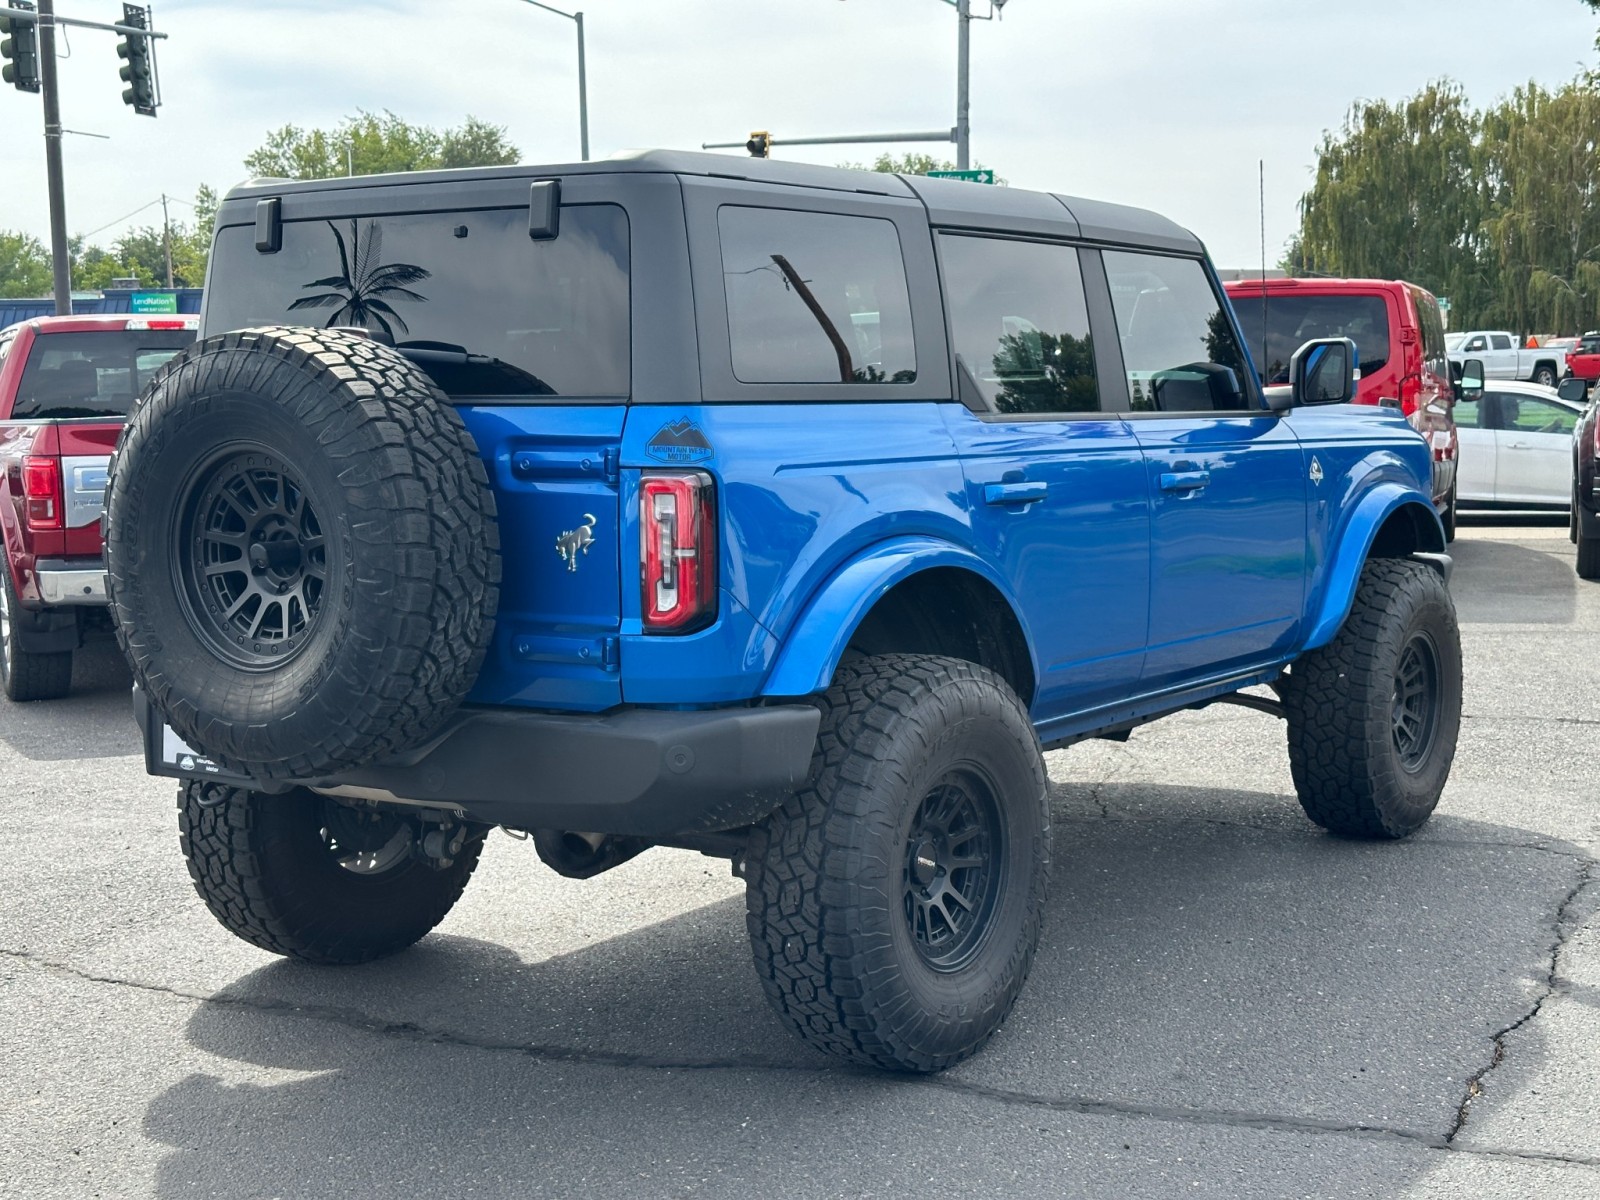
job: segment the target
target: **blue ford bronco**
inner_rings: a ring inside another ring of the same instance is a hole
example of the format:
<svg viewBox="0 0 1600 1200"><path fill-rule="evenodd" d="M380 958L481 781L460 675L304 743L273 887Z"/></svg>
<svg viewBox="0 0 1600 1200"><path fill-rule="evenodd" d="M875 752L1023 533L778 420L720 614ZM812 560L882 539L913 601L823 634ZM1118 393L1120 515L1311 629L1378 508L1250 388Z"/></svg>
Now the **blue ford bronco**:
<svg viewBox="0 0 1600 1200"><path fill-rule="evenodd" d="M555 871L584 879L658 845L725 856L746 884L748 933L764 990L781 1018L818 1049L891 1069L934 1072L973 1054L1000 1025L1025 981L1039 934L1050 862L1050 802L1041 752L1224 700L1283 717L1298 799L1313 822L1346 837L1402 838L1427 821L1449 773L1461 714L1461 656L1427 447L1396 410L1350 405L1356 348L1344 339L1309 343L1295 356L1291 386L1264 394L1201 242L1152 212L1019 189L687 153L645 152L594 163L241 185L220 206L199 342L164 367L139 397L115 454L107 502L108 587L152 772L179 777L180 840L197 892L226 929L266 950L326 964L398 952L434 928L462 892L494 825L525 833Z"/></svg>

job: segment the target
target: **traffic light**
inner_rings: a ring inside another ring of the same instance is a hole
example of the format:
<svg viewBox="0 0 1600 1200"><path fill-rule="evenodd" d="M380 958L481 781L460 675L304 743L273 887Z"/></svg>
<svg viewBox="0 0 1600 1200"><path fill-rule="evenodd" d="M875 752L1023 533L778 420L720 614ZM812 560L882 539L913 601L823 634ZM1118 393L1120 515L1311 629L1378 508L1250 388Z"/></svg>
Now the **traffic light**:
<svg viewBox="0 0 1600 1200"><path fill-rule="evenodd" d="M745 145L751 157L764 158L770 157L771 135L765 131L756 131L751 133L750 138Z"/></svg>
<svg viewBox="0 0 1600 1200"><path fill-rule="evenodd" d="M117 54L126 61L119 71L121 79L129 85L122 93L123 102L131 106L137 114L155 117L157 104L153 54L150 37L125 32L117 45ZM121 25L144 29L149 28L148 10L140 6L124 3Z"/></svg>
<svg viewBox="0 0 1600 1200"><path fill-rule="evenodd" d="M5 36L0 42L0 58L5 61L0 70L0 78L21 91L40 92L37 26L34 21L22 21L10 16L0 15L0 34ZM35 7L31 0L12 0L8 7L29 11Z"/></svg>

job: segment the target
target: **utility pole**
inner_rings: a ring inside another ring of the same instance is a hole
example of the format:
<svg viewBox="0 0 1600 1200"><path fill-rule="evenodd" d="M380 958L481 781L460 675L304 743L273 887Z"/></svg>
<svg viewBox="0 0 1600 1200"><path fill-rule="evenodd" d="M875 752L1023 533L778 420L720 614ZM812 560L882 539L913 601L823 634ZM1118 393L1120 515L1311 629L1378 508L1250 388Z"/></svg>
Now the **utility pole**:
<svg viewBox="0 0 1600 1200"><path fill-rule="evenodd" d="M956 141L957 169L966 170L970 167L969 76L970 52L971 0L958 0L958 75L957 88Z"/></svg>
<svg viewBox="0 0 1600 1200"><path fill-rule="evenodd" d="M54 0L38 0L38 15L39 66L46 147L48 201L51 235L54 300L57 315L72 315L71 268L68 251L64 194L64 178L61 141L62 137L55 44Z"/></svg>
<svg viewBox="0 0 1600 1200"><path fill-rule="evenodd" d="M174 286L171 246L170 223L168 212L167 196L163 193L161 197L163 212L163 237L165 261L166 286L170 291Z"/></svg>

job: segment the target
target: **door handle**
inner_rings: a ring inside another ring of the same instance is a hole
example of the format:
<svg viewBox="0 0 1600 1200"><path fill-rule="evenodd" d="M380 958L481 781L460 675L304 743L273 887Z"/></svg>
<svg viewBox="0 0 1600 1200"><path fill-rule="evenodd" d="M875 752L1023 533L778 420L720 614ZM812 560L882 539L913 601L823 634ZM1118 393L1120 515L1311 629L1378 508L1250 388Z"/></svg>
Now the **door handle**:
<svg viewBox="0 0 1600 1200"><path fill-rule="evenodd" d="M1190 470L1186 471L1164 472L1159 477L1160 490L1171 492L1188 492L1201 489L1209 485L1210 475L1209 470Z"/></svg>
<svg viewBox="0 0 1600 1200"><path fill-rule="evenodd" d="M1521 450L1537 448L1531 444L1522 442L1509 443L1507 448Z"/></svg>
<svg viewBox="0 0 1600 1200"><path fill-rule="evenodd" d="M988 483L984 485L984 502L991 505L1018 505L1036 502L1044 499L1047 494L1048 486L1046 482L1017 481Z"/></svg>

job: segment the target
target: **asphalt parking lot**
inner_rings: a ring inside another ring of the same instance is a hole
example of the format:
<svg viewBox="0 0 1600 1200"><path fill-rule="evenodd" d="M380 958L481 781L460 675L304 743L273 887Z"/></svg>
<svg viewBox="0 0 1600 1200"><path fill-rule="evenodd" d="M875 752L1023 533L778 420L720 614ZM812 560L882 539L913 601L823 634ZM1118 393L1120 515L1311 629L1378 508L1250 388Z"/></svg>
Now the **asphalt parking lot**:
<svg viewBox="0 0 1600 1200"><path fill-rule="evenodd" d="M1293 800L1281 728L1267 715L1223 705L1050 756L1056 809L1056 880L1038 963L1019 1007L984 1055L937 1079L894 1078L844 1068L793 1041L768 1011L748 960L739 887L723 862L659 850L590 882L564 881L540 866L530 846L495 833L466 897L435 934L402 956L363 968L315 969L275 959L227 936L193 895L177 847L171 784L145 777L127 704L128 677L108 645L82 656L72 699L0 711L0 1195L11 1196L1065 1196L1595 1196L1600 1190L1600 586L1577 581L1563 522L1480 519L1462 526L1454 585L1467 656L1465 716L1455 768L1437 817L1413 840L1388 846L1337 841L1308 824Z"/></svg>

